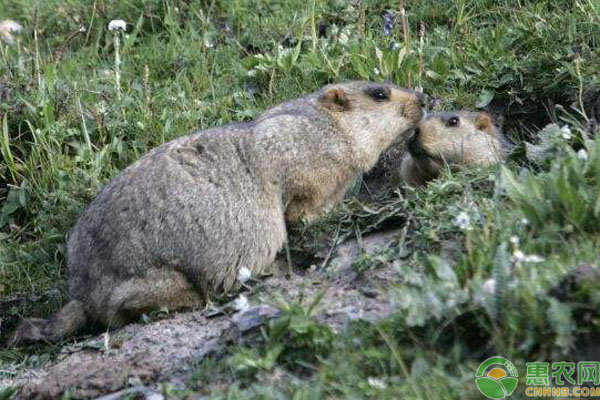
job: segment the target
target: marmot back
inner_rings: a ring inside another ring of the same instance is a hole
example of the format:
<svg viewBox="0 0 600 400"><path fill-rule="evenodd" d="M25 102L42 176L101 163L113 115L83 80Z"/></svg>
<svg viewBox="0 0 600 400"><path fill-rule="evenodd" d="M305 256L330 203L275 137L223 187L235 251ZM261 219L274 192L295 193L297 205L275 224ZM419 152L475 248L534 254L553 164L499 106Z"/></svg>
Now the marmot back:
<svg viewBox="0 0 600 400"><path fill-rule="evenodd" d="M14 334L14 342L40 339L55 341L74 332L88 322L110 327L120 326L150 310L165 307L172 309L202 306L208 295L238 289L237 273L244 266L255 276L260 276L272 263L286 241L286 222L315 218L341 200L356 175L370 169L390 144L402 142L422 117L421 101L414 92L391 85L366 82L350 82L327 86L316 93L275 107L251 122L219 127L176 139L153 150L116 176L87 207L71 232L68 242L69 303L49 320L33 319L25 320Z"/></svg>
<svg viewBox="0 0 600 400"><path fill-rule="evenodd" d="M476 165L483 166L495 164L504 159L507 148L507 144L500 130L493 124L490 116L485 112L476 112L456 111L430 114L423 119L407 143L406 150L401 162L400 173L403 181L412 186L419 186L432 179L438 177L444 165L456 166L463 165Z"/></svg>

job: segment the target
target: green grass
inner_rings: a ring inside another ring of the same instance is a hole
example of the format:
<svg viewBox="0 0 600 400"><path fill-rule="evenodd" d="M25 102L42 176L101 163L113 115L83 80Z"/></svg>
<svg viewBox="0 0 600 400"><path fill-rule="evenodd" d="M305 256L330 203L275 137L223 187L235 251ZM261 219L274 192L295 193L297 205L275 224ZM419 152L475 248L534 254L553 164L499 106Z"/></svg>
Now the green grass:
<svg viewBox="0 0 600 400"><path fill-rule="evenodd" d="M400 272L408 282L397 288L398 315L379 324L356 324L347 332L333 335L296 305L288 306L289 320L273 323L252 347L233 347L198 367L196 383L190 382L191 391L205 391L204 380L220 381L227 393L215 398L475 398L472 371L484 356L498 353L510 358L523 370L524 361L579 358L599 324L596 282L590 281L558 297L552 289L583 263L598 269L600 162L600 146L589 133L590 104L600 89L600 7L597 0L559 1L510 1L476 0L407 2L409 39L404 41L399 23L385 36L382 13L398 9L397 1L173 1L46 1L4 0L0 18L14 18L27 28L15 46L0 45L0 265L0 328L4 334L22 316L46 316L65 303L65 237L81 210L110 178L150 149L179 135L232 121L249 120L270 106L313 90L326 83L346 79L392 80L399 85L424 88L436 109L485 107L504 116L506 132L522 151L521 140L539 141L539 130L549 121L570 125L573 139L553 141L551 156L543 160L529 161L518 152L505 167L449 173L422 190L401 189L401 196L392 193L369 200L350 199L314 226L296 231L295 236L309 248L325 232L351 238L357 230L365 234L391 222L411 221ZM0 369L21 362L31 366L57 349L42 348L0 351ZM387 253L358 260L356 270L390 267L398 255ZM127 34L109 32L105 27L115 17L129 22ZM467 231L455 225L455 216L463 211L469 215L473 228ZM517 250L544 258L542 263L521 262L514 255ZM115 80L115 40L119 40L120 91ZM481 289L487 279L495 279L498 291L491 297ZM290 320L301 315L308 331L300 332ZM575 155L582 147L589 153L586 162Z"/></svg>

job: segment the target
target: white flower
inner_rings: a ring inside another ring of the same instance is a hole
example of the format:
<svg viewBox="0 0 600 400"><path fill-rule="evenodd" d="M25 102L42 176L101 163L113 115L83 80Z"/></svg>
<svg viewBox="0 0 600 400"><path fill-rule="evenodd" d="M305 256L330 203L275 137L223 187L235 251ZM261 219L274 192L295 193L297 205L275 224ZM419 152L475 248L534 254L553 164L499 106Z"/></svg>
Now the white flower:
<svg viewBox="0 0 600 400"><path fill-rule="evenodd" d="M246 267L241 267L238 271L237 276L237 280L242 284L249 280L251 278L252 272Z"/></svg>
<svg viewBox="0 0 600 400"><path fill-rule="evenodd" d="M108 25L108 30L111 31L118 30L125 31L126 29L126 22L123 20L118 19L116 20L111 20Z"/></svg>
<svg viewBox="0 0 600 400"><path fill-rule="evenodd" d="M492 295L495 293L496 287L496 281L493 279L489 279L484 282L482 287L484 292L485 292L488 294Z"/></svg>
<svg viewBox="0 0 600 400"><path fill-rule="evenodd" d="M8 44L14 44L14 39L13 34L19 33L23 28L20 24L12 20L5 20L0 23L0 37Z"/></svg>
<svg viewBox="0 0 600 400"><path fill-rule="evenodd" d="M524 262L539 263L544 261L546 260L542 257L534 254L535 255L526 255Z"/></svg>
<svg viewBox="0 0 600 400"><path fill-rule="evenodd" d="M462 211L455 217L454 221L454 225L464 230L470 230L472 229L470 217L469 216L466 212Z"/></svg>
<svg viewBox="0 0 600 400"><path fill-rule="evenodd" d="M520 241L519 237L515 235L514 235L509 238L510 242L514 245L518 245Z"/></svg>
<svg viewBox="0 0 600 400"><path fill-rule="evenodd" d="M586 150L585 149L581 149L577 152L577 156L580 160L585 161L588 159L588 154Z"/></svg>
<svg viewBox="0 0 600 400"><path fill-rule="evenodd" d="M382 390L386 388L386 383L381 379L374 377L368 377L367 382L371 387Z"/></svg>
<svg viewBox="0 0 600 400"><path fill-rule="evenodd" d="M538 255L533 254L531 255L527 255L520 250L516 250L513 254L513 258L516 262L520 262L539 263L544 261L546 260L542 257Z"/></svg>
<svg viewBox="0 0 600 400"><path fill-rule="evenodd" d="M343 32L342 32L339 37L338 40L342 45L346 45L347 44L349 39L347 34Z"/></svg>
<svg viewBox="0 0 600 400"><path fill-rule="evenodd" d="M526 218L522 218L520 221L521 224L525 226L529 225L529 220Z"/></svg>
<svg viewBox="0 0 600 400"><path fill-rule="evenodd" d="M246 296L242 294L234 301L234 308L239 311L243 311L249 308L250 306L249 302Z"/></svg>
<svg viewBox="0 0 600 400"><path fill-rule="evenodd" d="M524 261L526 257L524 253L520 250L516 250L513 254L513 257L515 261L520 262Z"/></svg>
<svg viewBox="0 0 600 400"><path fill-rule="evenodd" d="M210 41L211 40L207 37L205 37L204 40L204 46L209 49L213 48L214 47L214 43Z"/></svg>
<svg viewBox="0 0 600 400"><path fill-rule="evenodd" d="M374 68L373 71L375 75L380 75L380 70L378 68Z"/></svg>
<svg viewBox="0 0 600 400"><path fill-rule="evenodd" d="M568 140L572 138L571 130L570 129L568 125L566 125L561 128L561 135L563 139Z"/></svg>

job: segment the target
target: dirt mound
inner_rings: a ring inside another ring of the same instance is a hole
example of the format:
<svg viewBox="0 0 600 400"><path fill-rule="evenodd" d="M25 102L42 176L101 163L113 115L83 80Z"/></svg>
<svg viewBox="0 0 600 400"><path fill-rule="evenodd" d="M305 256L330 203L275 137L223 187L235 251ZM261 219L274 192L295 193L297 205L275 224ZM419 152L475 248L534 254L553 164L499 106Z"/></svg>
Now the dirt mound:
<svg viewBox="0 0 600 400"><path fill-rule="evenodd" d="M223 314L215 315L207 310L177 314L173 317L148 324L134 324L117 331L101 335L86 342L75 351L64 355L48 367L25 371L13 379L0 381L0 387L11 386L19 387L16 399L50 399L59 397L68 391L73 399L93 398L118 391L124 388L134 387L105 398L118 398L122 395L139 395L149 398L160 396L150 389L167 382L181 387L196 364L206 355L219 349L227 342L237 339L279 314L278 310L266 304L258 304L230 316ZM263 297L278 296L288 301L302 299L308 303L324 289L325 293L320 303L320 312L317 318L338 331L345 328L349 321L358 319L375 321L391 314L394 309L393 301L386 294L391 285L400 281L400 276L391 268L380 268L358 273L352 264L360 252L374 253L390 245L399 232L393 231L363 238L361 248L353 241L340 245L331 259L329 274L315 270L289 277L277 276L266 279L259 284Z"/></svg>

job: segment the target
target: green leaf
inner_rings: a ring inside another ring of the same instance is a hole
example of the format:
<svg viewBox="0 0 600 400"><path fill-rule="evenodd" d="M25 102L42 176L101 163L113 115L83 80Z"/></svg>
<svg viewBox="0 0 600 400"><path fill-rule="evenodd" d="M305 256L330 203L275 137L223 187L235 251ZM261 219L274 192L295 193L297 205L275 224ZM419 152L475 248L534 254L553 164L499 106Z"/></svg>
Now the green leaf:
<svg viewBox="0 0 600 400"><path fill-rule="evenodd" d="M494 92L489 90L483 90L480 94L478 98L477 102L475 106L478 108L483 108L490 104L494 97Z"/></svg>

